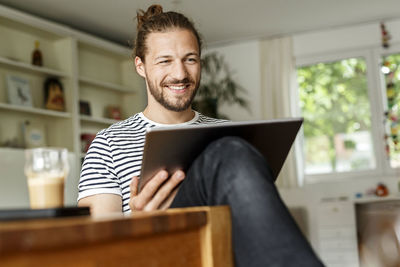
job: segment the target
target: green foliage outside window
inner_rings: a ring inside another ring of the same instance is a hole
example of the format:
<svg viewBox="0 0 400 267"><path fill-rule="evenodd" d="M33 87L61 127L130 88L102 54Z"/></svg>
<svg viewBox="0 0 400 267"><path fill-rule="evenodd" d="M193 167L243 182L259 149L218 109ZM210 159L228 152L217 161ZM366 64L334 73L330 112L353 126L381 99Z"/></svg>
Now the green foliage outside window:
<svg viewBox="0 0 400 267"><path fill-rule="evenodd" d="M298 68L298 82L300 94L300 105L305 122L304 123L306 173L316 173L357 170L370 168L374 163L370 134L371 122L371 114L367 88L366 67L365 60L360 58L352 58L329 63L320 63ZM363 136L364 147L368 147L366 153L357 152L357 143L361 147L360 136ZM323 170L314 167L325 165Z"/></svg>

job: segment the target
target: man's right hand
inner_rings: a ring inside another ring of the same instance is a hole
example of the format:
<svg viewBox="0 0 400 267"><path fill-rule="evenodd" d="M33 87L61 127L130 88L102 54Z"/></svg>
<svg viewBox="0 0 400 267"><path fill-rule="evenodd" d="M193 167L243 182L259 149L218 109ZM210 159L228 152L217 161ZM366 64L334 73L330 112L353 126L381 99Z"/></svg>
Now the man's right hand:
<svg viewBox="0 0 400 267"><path fill-rule="evenodd" d="M182 171L177 171L170 177L166 170L162 170L146 183L139 193L138 192L139 177L133 177L130 186L130 198L129 205L132 212L137 211L150 211L159 209L164 210L168 208L171 204L178 190L178 186L182 181L185 177L185 173Z"/></svg>

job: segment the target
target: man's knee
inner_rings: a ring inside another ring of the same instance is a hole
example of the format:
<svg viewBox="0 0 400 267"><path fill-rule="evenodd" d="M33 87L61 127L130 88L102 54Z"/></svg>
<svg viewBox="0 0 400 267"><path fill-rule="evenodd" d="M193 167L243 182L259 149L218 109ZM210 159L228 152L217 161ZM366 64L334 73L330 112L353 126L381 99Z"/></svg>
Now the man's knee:
<svg viewBox="0 0 400 267"><path fill-rule="evenodd" d="M212 154L209 154L211 159L218 162L218 165L223 166L225 171L244 174L259 168L266 170L265 176L271 177L270 181L273 181L272 177L272 173L269 165L267 161L261 153L255 147L245 140L239 137L233 136L228 136L219 139L210 144L207 149Z"/></svg>
<svg viewBox="0 0 400 267"><path fill-rule="evenodd" d="M239 137L235 136L228 136L218 139L210 144L207 149L217 154L219 154L225 158L228 157L231 159L244 156L248 154L256 154L262 157L256 148L255 148L245 140Z"/></svg>

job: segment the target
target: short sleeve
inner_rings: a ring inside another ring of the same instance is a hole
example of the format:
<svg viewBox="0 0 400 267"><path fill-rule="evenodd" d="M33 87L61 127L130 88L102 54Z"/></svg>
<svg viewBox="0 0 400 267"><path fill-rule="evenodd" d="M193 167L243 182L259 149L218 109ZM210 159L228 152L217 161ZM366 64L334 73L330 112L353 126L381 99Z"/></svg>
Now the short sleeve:
<svg viewBox="0 0 400 267"><path fill-rule="evenodd" d="M98 133L89 148L83 163L78 187L79 191L78 197L78 201L83 198L86 197L99 194L114 194L122 196L120 184L115 171L112 155L112 150L105 134Z"/></svg>

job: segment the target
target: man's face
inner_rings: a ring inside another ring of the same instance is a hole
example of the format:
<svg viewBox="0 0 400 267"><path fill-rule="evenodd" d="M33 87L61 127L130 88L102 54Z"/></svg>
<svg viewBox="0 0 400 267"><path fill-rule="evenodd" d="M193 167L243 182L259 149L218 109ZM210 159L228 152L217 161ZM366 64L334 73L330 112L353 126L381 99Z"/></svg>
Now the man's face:
<svg viewBox="0 0 400 267"><path fill-rule="evenodd" d="M135 59L136 66L139 74L146 79L147 86L149 93L149 106L152 102L156 102L168 110L180 112L189 108L199 86L201 69L200 62L199 48L195 36L189 30L175 29L165 32L150 33L146 39L147 51L145 58L145 62L142 62L140 58Z"/></svg>

